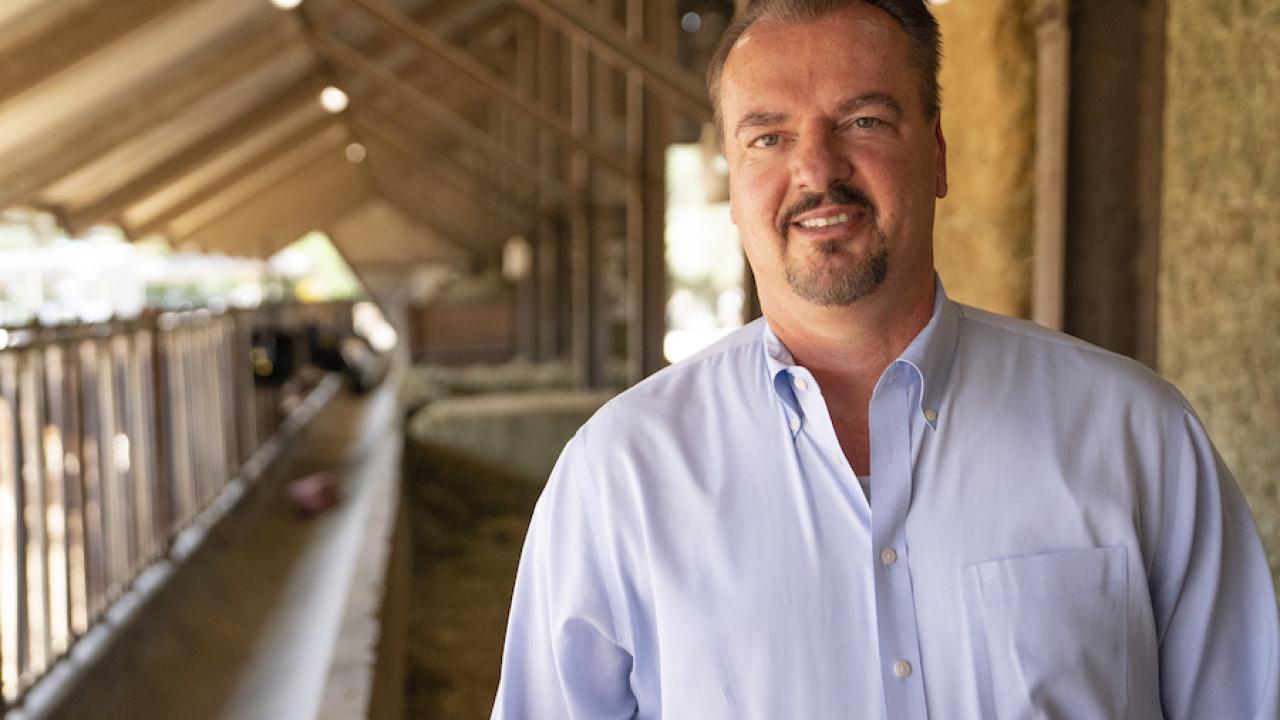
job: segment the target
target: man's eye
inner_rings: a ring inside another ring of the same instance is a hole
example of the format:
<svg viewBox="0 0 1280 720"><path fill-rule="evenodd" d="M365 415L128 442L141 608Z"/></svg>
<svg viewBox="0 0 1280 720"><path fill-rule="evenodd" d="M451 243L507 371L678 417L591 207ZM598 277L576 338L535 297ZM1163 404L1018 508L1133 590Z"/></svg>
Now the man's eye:
<svg viewBox="0 0 1280 720"><path fill-rule="evenodd" d="M859 117L853 120L852 125L857 128L862 129L871 129L882 125L883 123L879 118L871 117Z"/></svg>
<svg viewBox="0 0 1280 720"><path fill-rule="evenodd" d="M773 147L779 144L780 140L780 136L776 134L766 134L756 138L749 144L753 147Z"/></svg>

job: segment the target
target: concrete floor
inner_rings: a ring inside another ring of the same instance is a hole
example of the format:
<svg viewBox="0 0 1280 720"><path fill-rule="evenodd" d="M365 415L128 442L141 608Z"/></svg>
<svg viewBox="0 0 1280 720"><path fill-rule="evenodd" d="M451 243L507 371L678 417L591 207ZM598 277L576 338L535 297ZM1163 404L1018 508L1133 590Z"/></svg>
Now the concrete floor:
<svg viewBox="0 0 1280 720"><path fill-rule="evenodd" d="M97 664L71 687L64 703L47 717L70 720L225 719L311 720L319 716L335 664L351 671L351 659L334 658L333 648L354 646L343 634L355 604L371 602L367 592L352 594L364 548L390 534L370 525L370 516L385 521L396 502L401 436L393 388L390 382L365 398L340 391L287 447L133 621L115 637ZM338 476L344 499L337 508L309 521L297 517L283 495L286 482L322 470L332 471ZM343 678L347 702L360 706L361 679ZM355 646L376 644L375 638L356 638ZM366 657L374 655L367 646L359 651ZM355 610L376 616L377 609Z"/></svg>

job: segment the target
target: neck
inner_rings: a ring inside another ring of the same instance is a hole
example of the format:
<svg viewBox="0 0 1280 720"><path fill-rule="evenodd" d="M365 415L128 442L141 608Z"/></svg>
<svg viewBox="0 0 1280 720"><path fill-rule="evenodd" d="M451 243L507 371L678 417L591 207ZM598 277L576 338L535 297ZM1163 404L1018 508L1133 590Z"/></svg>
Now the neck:
<svg viewBox="0 0 1280 720"><path fill-rule="evenodd" d="M909 284L911 291L894 293L886 286L846 307L798 306L793 295L784 303L770 303L770 293L761 292L762 309L776 335L787 348L797 364L807 368L821 387L838 441L854 472L864 476L870 472L869 404L876 384L888 365L896 359L927 324L932 316L935 286L930 273L926 280Z"/></svg>
<svg viewBox="0 0 1280 720"><path fill-rule="evenodd" d="M797 302L773 303L762 296L762 309L772 329L791 354L796 363L807 368L821 384L857 390L868 398L884 369L899 356L931 319L934 300L934 286L931 275L928 282L913 283L910 292L890 293L886 287L845 307L797 306Z"/></svg>

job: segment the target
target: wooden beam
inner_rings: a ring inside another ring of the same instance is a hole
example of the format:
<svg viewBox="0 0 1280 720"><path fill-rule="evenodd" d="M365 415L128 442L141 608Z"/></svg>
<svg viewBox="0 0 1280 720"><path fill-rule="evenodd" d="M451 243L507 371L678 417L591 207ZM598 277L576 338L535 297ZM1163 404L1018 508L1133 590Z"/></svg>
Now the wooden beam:
<svg viewBox="0 0 1280 720"><path fill-rule="evenodd" d="M248 252L265 258L312 230L326 230L328 226L368 199L370 193L356 171L341 159L321 157L314 162L300 166L281 182L215 223L185 238L189 242L230 253Z"/></svg>
<svg viewBox="0 0 1280 720"><path fill-rule="evenodd" d="M376 153L376 159L365 161L377 170L392 172L396 180L412 187L416 193L427 199L432 206L455 221L458 227L477 228L484 217L492 212L476 204L474 194L459 189L450 182L450 178L431 173L399 158L395 153L386 151L385 146L376 145L370 148L372 154Z"/></svg>
<svg viewBox="0 0 1280 720"><path fill-rule="evenodd" d="M1067 184L1070 51L1069 0L1037 0L1032 9L1037 41L1037 82L1035 184L1035 197L1033 223L1033 266L1032 319L1049 329L1062 330L1064 317L1065 252Z"/></svg>
<svg viewBox="0 0 1280 720"><path fill-rule="evenodd" d="M506 0L433 0L421 11L414 14L413 19L423 26L430 27L437 36L452 40L479 22L487 19L492 13L511 7Z"/></svg>
<svg viewBox="0 0 1280 720"><path fill-rule="evenodd" d="M352 119L360 126L371 125L386 133L390 133L403 139L430 156L434 162L443 164L449 167L451 172L463 173L483 182L488 182L488 175L486 169L477 165L473 153L455 154L460 148L457 144L444 145L428 137L430 133L424 132L422 128L408 123L403 114L386 112L372 103L358 102L353 105Z"/></svg>
<svg viewBox="0 0 1280 720"><path fill-rule="evenodd" d="M597 249L593 240L590 220L591 198L591 158L585 153L578 149L572 153L570 161L569 237L570 245L570 280L572 291L571 361L575 385L579 387L598 387L602 373L596 351L596 317L600 310L597 305L595 287L600 278L596 270ZM584 132L590 119L590 53L584 41L572 40L569 45L571 120L575 131Z"/></svg>
<svg viewBox="0 0 1280 720"><path fill-rule="evenodd" d="M440 103L323 30L316 29L312 37L325 53L342 65L372 80L374 84L404 100L409 106L469 145L498 158L504 158L511 169L532 179L562 187L561 183L555 178L547 175L536 167L510 158L493 146L485 133L457 115L454 111Z"/></svg>
<svg viewBox="0 0 1280 720"><path fill-rule="evenodd" d="M327 156L341 157L340 146L346 142L346 130L340 126L332 125L318 134L305 140L251 174L237 176L232 183L219 193L209 196L202 202L169 223L166 227L172 240L180 240L197 232L202 228L218 220L294 174L298 167L314 163Z"/></svg>
<svg viewBox="0 0 1280 720"><path fill-rule="evenodd" d="M192 0L122 0L88 3L59 12L58 3L38 0L56 14L36 32L22 38L10 49L0 54L0 104L43 82L66 68L123 38L138 28L175 7L192 2ZM36 10L44 13L45 6Z"/></svg>
<svg viewBox="0 0 1280 720"><path fill-rule="evenodd" d="M366 131L377 138L382 144L392 146L393 154L412 158L414 170L422 174L423 179L431 180L434 185L445 180L455 180L461 176L472 182L467 189L495 210L501 207L490 180L451 162L452 170L441 171L435 167L441 155L415 147L413 140L407 138L397 130L371 124L366 120L357 119L355 126L359 131ZM509 197L509 201L516 204L527 221L538 213L536 207L516 197Z"/></svg>
<svg viewBox="0 0 1280 720"><path fill-rule="evenodd" d="M476 235L447 215L432 201L411 185L400 180L389 182L375 176L372 181L385 198L401 209L422 221L447 240L457 246L473 252L487 247L482 243L477 243ZM395 177L394 171L388 171Z"/></svg>
<svg viewBox="0 0 1280 720"><path fill-rule="evenodd" d="M175 156L170 158L133 181L87 206L70 210L67 216L72 228L86 228L117 211L153 194L184 175L192 169L216 157L227 149L298 111L303 104L316 102L316 95L325 83L316 76L295 85L282 95L271 98L230 124L221 127Z"/></svg>
<svg viewBox="0 0 1280 720"><path fill-rule="evenodd" d="M585 37L594 50L613 59L617 64L639 69L654 86L699 119L710 119L711 111L704 84L697 76L682 67L672 59L654 52L651 45L642 44L625 29L617 26L597 11L576 0L514 0L543 20L558 27L567 34ZM675 22L675 13L671 14L670 21Z"/></svg>
<svg viewBox="0 0 1280 720"><path fill-rule="evenodd" d="M586 153L605 168L625 177L628 169L619 162L611 151L595 142L586 131L574 128L557 116L526 100L507 82L461 50L437 38L400 11L382 0L345 0L361 7L384 24L439 61L448 65L480 86L496 98L516 109L529 118L551 129L567 144Z"/></svg>
<svg viewBox="0 0 1280 720"><path fill-rule="evenodd" d="M136 94L126 94L101 107L93 107L80 118L43 136L35 147L18 149L8 156L0 173L0 208L25 201L40 189L86 165L137 135L178 117L202 98L267 64L276 56L287 51L274 27L261 28L257 31L212 43L181 66L173 68L162 80L154 80Z"/></svg>
<svg viewBox="0 0 1280 720"><path fill-rule="evenodd" d="M545 213L541 216L537 234L538 250L536 254L539 279L539 356L546 361L562 357L562 337L570 315L560 310L561 292L565 279L561 273L564 239L558 218ZM537 27L537 82L536 97L544 108L556 108L563 84L560 80L561 63L558 45L561 38L549 25L540 22ZM536 128L538 165L556 173L560 160L555 141L550 132L542 128ZM541 186L539 187L540 202L546 206Z"/></svg>
<svg viewBox="0 0 1280 720"><path fill-rule="evenodd" d="M443 183L440 178L430 178L424 172L390 153L379 153L372 161L366 160L373 168L390 174L397 183L412 191L422 202L453 223L454 229L462 234L479 235L478 229L481 225L481 219L488 214L476 206L473 202L458 195L456 190L451 190L449 198L444 197L440 191L449 186Z"/></svg>
<svg viewBox="0 0 1280 720"><path fill-rule="evenodd" d="M159 231L171 222L194 209L209 199L225 191L244 178L261 170L304 143L322 133L337 122L333 116L322 116L241 164L226 172L160 213L132 229L140 237Z"/></svg>

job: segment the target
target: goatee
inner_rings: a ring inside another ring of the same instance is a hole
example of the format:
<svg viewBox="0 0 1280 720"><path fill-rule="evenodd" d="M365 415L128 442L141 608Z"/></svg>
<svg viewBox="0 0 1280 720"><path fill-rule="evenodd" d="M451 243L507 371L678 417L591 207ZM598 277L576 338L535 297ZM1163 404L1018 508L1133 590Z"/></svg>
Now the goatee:
<svg viewBox="0 0 1280 720"><path fill-rule="evenodd" d="M805 195L782 215L779 226L783 241L782 256L784 279L798 297L820 306L847 306L874 292L883 284L888 272L888 258L886 238L878 223L876 208L866 194L848 185L842 183L831 186L826 193ZM854 206L863 210L872 236L867 255L861 258L851 255L848 246L852 238L838 238L821 243L814 251L821 258L805 268L800 259L792 255L789 235L793 219L799 215L824 206Z"/></svg>

